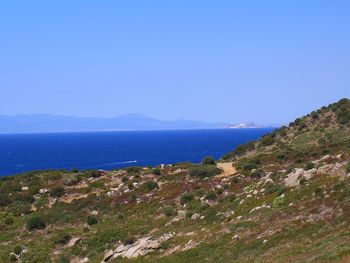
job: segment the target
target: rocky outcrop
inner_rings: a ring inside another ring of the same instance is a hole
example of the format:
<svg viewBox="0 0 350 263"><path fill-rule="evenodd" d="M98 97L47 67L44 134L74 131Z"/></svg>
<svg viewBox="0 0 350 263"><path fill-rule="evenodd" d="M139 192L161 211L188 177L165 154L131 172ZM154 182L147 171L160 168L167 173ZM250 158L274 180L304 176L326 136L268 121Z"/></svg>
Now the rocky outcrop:
<svg viewBox="0 0 350 263"><path fill-rule="evenodd" d="M151 237L144 237L139 239L135 242L132 244L126 244L128 245L120 244L114 251L110 250L106 252L104 258L102 262L108 262L112 259L120 257L130 258L134 258L140 256L146 255L147 253L151 252L160 248L162 242L166 241L172 238L174 234L166 234L157 238Z"/></svg>

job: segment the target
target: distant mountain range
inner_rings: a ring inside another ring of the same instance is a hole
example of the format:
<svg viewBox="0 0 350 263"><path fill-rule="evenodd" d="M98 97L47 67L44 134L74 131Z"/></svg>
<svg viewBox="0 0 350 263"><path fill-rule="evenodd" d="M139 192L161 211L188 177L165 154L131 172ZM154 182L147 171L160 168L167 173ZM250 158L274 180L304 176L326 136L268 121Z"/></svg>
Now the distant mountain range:
<svg viewBox="0 0 350 263"><path fill-rule="evenodd" d="M48 132L72 132L95 131L106 131L129 130L158 130L181 129L200 129L223 128L227 127L229 124L221 123L209 123L197 121L185 120L164 121L152 118L139 114L132 114L124 115L112 118L102 118L80 117L64 116L44 114L35 114L32 115L0 116L0 133L25 133Z"/></svg>

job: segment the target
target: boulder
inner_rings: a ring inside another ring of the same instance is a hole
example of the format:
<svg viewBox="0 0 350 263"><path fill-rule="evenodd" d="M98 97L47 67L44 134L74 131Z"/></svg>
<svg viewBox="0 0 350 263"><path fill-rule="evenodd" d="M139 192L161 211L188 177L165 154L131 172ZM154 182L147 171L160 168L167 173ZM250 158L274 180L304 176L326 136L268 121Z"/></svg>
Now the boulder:
<svg viewBox="0 0 350 263"><path fill-rule="evenodd" d="M303 175L303 169L294 169L296 170L292 172L287 175L287 178L284 179L285 185L291 187L299 186L299 181L300 179Z"/></svg>
<svg viewBox="0 0 350 263"><path fill-rule="evenodd" d="M200 218L200 214L196 213L192 215L191 218L192 220L196 220Z"/></svg>
<svg viewBox="0 0 350 263"><path fill-rule="evenodd" d="M114 251L113 250L109 250L104 254L104 258L102 262L107 262L111 259L114 254Z"/></svg>
<svg viewBox="0 0 350 263"><path fill-rule="evenodd" d="M73 247L78 244L81 240L82 239L78 237L74 237L76 238L73 238L68 242L67 247L69 248Z"/></svg>
<svg viewBox="0 0 350 263"><path fill-rule="evenodd" d="M162 242L166 241L173 237L173 234L165 234L157 238L147 237L142 237L132 244L124 245L125 244L120 244L114 251L112 250L107 251L102 262L107 262L112 259L119 257L132 258L145 255L150 252L160 248Z"/></svg>

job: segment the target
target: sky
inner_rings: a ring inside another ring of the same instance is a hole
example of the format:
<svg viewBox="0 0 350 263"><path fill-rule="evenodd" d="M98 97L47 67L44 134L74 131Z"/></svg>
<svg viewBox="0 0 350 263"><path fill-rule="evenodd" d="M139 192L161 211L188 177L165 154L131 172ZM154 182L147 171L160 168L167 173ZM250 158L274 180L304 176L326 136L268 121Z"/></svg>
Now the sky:
<svg viewBox="0 0 350 263"><path fill-rule="evenodd" d="M245 122L252 121L263 124L286 123L317 108L350 96L350 1L309 0L263 1L258 0L234 1L178 0L160 1L111 1L68 0L52 1L26 1L12 0L2 2L0 9L0 115L32 114L42 113L77 116L110 117L132 113L138 113L164 120L188 119L212 122Z"/></svg>

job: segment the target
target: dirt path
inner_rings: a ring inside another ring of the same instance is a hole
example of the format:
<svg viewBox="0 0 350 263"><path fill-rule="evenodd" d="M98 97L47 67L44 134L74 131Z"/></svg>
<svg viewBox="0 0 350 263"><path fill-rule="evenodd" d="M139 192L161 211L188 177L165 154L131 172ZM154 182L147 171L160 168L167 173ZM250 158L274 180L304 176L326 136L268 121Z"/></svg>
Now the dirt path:
<svg viewBox="0 0 350 263"><path fill-rule="evenodd" d="M228 163L217 163L217 167L223 170L223 171L224 172L217 176L218 177L226 177L230 175L235 174L237 172L235 168L231 165L234 163L230 162Z"/></svg>

